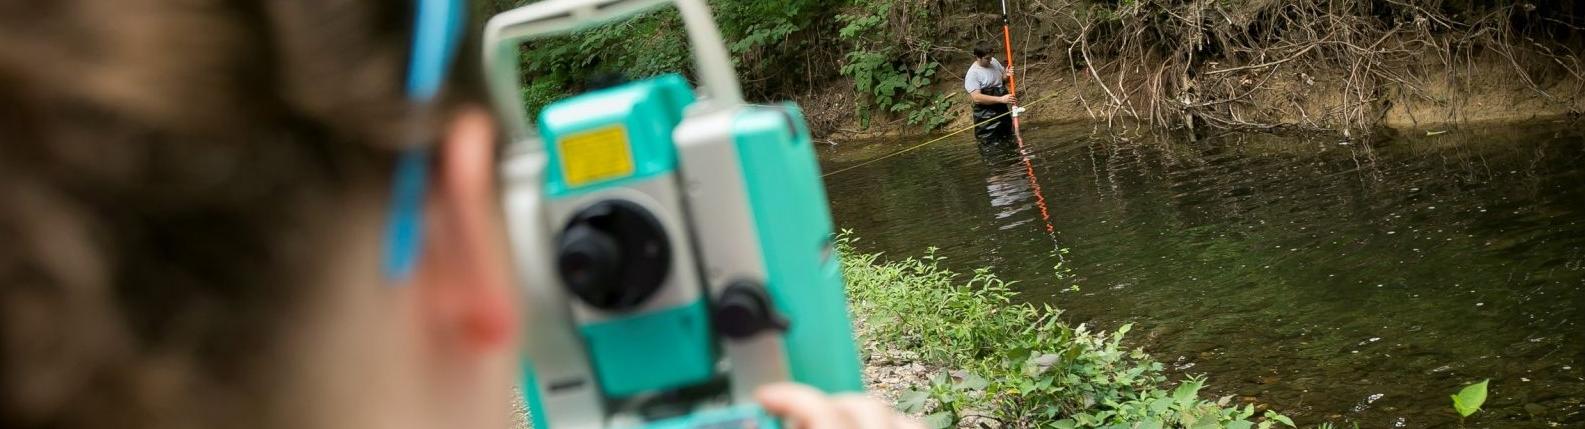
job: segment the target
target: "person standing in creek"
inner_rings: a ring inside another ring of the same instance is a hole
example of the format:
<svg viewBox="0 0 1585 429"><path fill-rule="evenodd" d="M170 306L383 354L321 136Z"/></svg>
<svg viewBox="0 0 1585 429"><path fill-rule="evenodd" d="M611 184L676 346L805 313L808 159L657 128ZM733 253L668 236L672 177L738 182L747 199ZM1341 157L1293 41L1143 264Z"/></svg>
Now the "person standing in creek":
<svg viewBox="0 0 1585 429"><path fill-rule="evenodd" d="M1009 94L1005 84L1006 78L1012 75L1013 70L1004 66L992 56L996 48L994 44L982 42L974 47L972 51L975 59L966 73L964 80L964 86L972 103L972 119L976 123L975 136L981 145L1008 141L1012 136L1012 118L1004 115L1017 100L1014 96Z"/></svg>

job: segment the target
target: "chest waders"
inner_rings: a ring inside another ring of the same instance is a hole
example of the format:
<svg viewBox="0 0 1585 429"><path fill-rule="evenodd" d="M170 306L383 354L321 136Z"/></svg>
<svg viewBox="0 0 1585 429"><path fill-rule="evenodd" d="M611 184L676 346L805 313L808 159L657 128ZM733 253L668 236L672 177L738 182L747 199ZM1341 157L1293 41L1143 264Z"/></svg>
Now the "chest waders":
<svg viewBox="0 0 1585 429"><path fill-rule="evenodd" d="M976 140L982 144L988 144L1002 142L1012 137L1012 119L1010 115L997 117L1009 112L1009 105L1000 103L992 104L973 103L972 117L976 125L975 134ZM980 89L981 94L998 97L1008 94L1004 85L998 85Z"/></svg>

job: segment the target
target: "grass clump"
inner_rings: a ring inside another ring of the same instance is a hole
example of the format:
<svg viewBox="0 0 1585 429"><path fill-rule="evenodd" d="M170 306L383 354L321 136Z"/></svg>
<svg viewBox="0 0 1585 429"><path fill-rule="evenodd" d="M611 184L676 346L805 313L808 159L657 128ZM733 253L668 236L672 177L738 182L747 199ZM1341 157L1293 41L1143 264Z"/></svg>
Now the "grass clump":
<svg viewBox="0 0 1585 429"><path fill-rule="evenodd" d="M837 240L853 313L860 322L862 339L919 355L924 364L945 369L928 384L899 397L898 406L907 412L924 414L927 425L937 428L955 427L970 417L999 423L1003 428L1266 428L1293 424L1288 418L1270 410L1257 417L1252 405L1229 405L1231 396L1212 401L1200 398L1204 377L1191 377L1172 387L1161 366L1139 349L1128 349L1119 344L1130 327L1126 325L1111 333L1063 323L1058 309L1015 301L1018 294L986 268L962 275L942 267L933 247L922 257L886 262L876 254L858 253L852 246L853 238L846 233Z"/></svg>

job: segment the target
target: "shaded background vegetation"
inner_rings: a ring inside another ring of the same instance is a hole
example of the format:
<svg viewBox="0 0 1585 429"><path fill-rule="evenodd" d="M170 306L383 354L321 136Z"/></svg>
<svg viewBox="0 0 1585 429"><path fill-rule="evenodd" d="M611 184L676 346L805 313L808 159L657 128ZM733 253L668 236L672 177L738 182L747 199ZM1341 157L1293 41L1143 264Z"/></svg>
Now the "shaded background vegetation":
<svg viewBox="0 0 1585 429"><path fill-rule="evenodd" d="M1094 118L1160 127L1256 128L1291 127L1349 132L1368 131L1393 109L1411 105L1435 107L1439 120L1456 121L1468 116L1462 110L1483 87L1515 88L1531 108L1577 113L1585 83L1585 64L1580 59L1585 13L1575 1L1523 2L1480 0L1011 0L1016 65L1065 91L1082 113ZM751 101L794 99L805 105L816 133L882 127L937 128L960 116L964 103L958 85L974 42L1000 40L1000 2L982 0L712 0L712 5ZM667 9L571 36L525 45L524 91L530 112L559 97L586 90L592 81L617 76L639 78L691 68L679 16ZM497 0L490 6L498 12L527 2Z"/></svg>

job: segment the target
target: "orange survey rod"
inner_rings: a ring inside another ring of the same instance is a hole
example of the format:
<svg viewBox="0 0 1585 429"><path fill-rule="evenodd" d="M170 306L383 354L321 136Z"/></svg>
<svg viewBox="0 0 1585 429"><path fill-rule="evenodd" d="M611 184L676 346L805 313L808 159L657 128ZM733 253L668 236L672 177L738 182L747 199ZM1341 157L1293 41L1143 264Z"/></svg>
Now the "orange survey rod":
<svg viewBox="0 0 1585 429"><path fill-rule="evenodd" d="M1018 146L1023 166L1032 191L1036 198L1035 202L1038 208L1048 236L1055 242L1055 232L1040 185L1035 175L1029 153L1022 139L1019 121L1019 111L1016 101L1010 108L1015 140ZM1001 0L1001 12L1002 10L1004 45L1007 69L1011 70L1013 66L1013 53L1011 48L1010 25L1007 8L1007 0ZM1008 93L1016 98L1016 81L1010 72L1007 76Z"/></svg>
<svg viewBox="0 0 1585 429"><path fill-rule="evenodd" d="M1011 71L1013 67L1013 55L1011 47L1010 34L1010 22L1008 17L1007 4L1007 0L1000 0L1003 23L1004 42L1006 66ZM1019 126L1017 103L1016 102L1011 106L1013 125L1016 134ZM1007 75L1008 83L1008 93L1016 98L1016 83L1012 74Z"/></svg>

